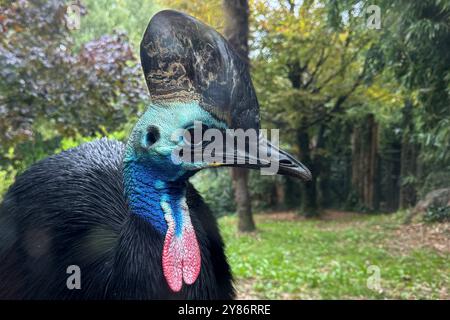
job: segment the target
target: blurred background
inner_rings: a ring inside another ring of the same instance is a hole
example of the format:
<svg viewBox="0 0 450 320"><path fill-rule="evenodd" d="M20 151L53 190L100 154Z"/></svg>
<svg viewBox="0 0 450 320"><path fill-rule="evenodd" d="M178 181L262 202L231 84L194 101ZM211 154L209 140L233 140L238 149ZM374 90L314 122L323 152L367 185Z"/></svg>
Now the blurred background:
<svg viewBox="0 0 450 320"><path fill-rule="evenodd" d="M310 299L319 298L355 298L450 299L450 53L450 0L407 1L343 0L207 0L85 0L81 1L49 0L0 0L0 199L17 176L33 163L47 156L103 136L125 141L132 126L150 101L139 64L139 42L151 16L160 10L168 8L184 11L213 26L225 36L248 63L261 107L262 128L279 129L281 145L310 168L314 178L309 184L281 176L263 176L257 171L219 169L200 172L192 180L219 219L240 298Z"/></svg>

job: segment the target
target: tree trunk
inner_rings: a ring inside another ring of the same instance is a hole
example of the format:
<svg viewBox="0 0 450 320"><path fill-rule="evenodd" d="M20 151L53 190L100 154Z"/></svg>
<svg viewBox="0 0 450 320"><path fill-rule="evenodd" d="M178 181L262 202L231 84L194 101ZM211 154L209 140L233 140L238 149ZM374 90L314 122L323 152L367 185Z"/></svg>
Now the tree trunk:
<svg viewBox="0 0 450 320"><path fill-rule="evenodd" d="M238 218L238 230L242 232L250 232L255 230L255 225L252 214L250 196L248 186L248 170L244 168L232 168L232 175L234 194L235 199L236 203L236 207Z"/></svg>
<svg viewBox="0 0 450 320"><path fill-rule="evenodd" d="M401 170L400 177L401 181L400 186L400 208L405 209L415 205L417 198L414 178L417 176L417 164L418 148L417 144L411 141L411 136L414 131L413 114L413 107L412 102L407 100L403 109L403 134L401 150L401 164L400 162Z"/></svg>
<svg viewBox="0 0 450 320"><path fill-rule="evenodd" d="M330 170L330 164L324 155L325 147L325 140L326 124L320 124L317 136L317 141L315 151L315 155L312 160L314 164L314 173L317 178L316 187L317 192L316 199L317 207L319 211L329 206L331 196L329 190L330 190L329 179L331 173Z"/></svg>
<svg viewBox="0 0 450 320"><path fill-rule="evenodd" d="M375 211L379 209L378 184L378 177L379 173L378 164L379 160L378 149L378 125L375 121L373 114L369 114L361 125L355 127L354 130L352 140L352 186L358 197L358 202L366 209L370 211Z"/></svg>
<svg viewBox="0 0 450 320"><path fill-rule="evenodd" d="M248 47L249 29L249 9L248 0L224 0L223 5L225 13L225 25L224 34L226 38L241 58L248 63L249 45Z"/></svg>
<svg viewBox="0 0 450 320"><path fill-rule="evenodd" d="M309 134L304 130L299 129L297 133L297 138L299 149L299 157L301 162L313 172L313 176L311 181L306 182L302 184L301 191L301 211L305 216L309 217L316 216L318 213L316 183L317 176L316 171L311 158L309 144Z"/></svg>
<svg viewBox="0 0 450 320"><path fill-rule="evenodd" d="M317 169L321 166L313 167L313 163L310 151L310 138L307 130L301 124L297 130L297 145L299 149L299 160L308 168L312 171L312 180L301 184L300 191L300 197L301 201L300 208L302 214L308 217L316 216L318 214L317 195L316 188L318 176ZM299 60L294 60L287 64L288 70L288 77L294 89L301 90L302 86L301 82L303 71ZM291 2L290 10L292 11L294 7L293 3Z"/></svg>
<svg viewBox="0 0 450 320"><path fill-rule="evenodd" d="M284 177L276 177L275 181L275 185L276 203L276 208L279 209L285 209L286 203L286 199L285 182L283 178Z"/></svg>
<svg viewBox="0 0 450 320"><path fill-rule="evenodd" d="M380 192L380 198L382 198L384 202L383 211L393 212L398 210L399 206L400 184L399 179L400 181L401 145L401 140L399 139L387 144L383 153L383 159L380 165L382 168L382 172L380 176L380 183L382 186L382 192Z"/></svg>
<svg viewBox="0 0 450 320"><path fill-rule="evenodd" d="M249 17L249 6L247 0L224 0L223 4L226 20L225 30L224 32L225 36L242 59L247 62L248 68L248 56L249 50L248 45L249 25L248 21ZM238 229L243 232L247 232L255 230L255 225L252 214L250 194L248 188L248 170L244 168L232 168L232 175L233 185L238 217Z"/></svg>

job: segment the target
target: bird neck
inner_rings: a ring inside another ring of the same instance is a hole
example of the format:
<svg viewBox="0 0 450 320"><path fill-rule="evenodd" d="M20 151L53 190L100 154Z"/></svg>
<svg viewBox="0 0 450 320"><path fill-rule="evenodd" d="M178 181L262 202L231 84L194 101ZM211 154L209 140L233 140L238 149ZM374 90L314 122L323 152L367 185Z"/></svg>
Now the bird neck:
<svg viewBox="0 0 450 320"><path fill-rule="evenodd" d="M199 244L191 220L186 200L186 191L187 177L183 177L173 181L163 180L164 174L160 168L156 168L149 164L135 160L124 160L124 175L125 191L132 214L139 216L150 223L164 238L162 253L162 263L163 273L170 289L175 292L179 292L184 284L193 284L199 276L201 265L201 256Z"/></svg>
<svg viewBox="0 0 450 320"><path fill-rule="evenodd" d="M149 223L162 234L166 234L168 227L168 220L173 221L175 229L175 234L180 233L183 227L183 207L186 203L186 186L187 180L182 178L176 181L168 181L151 166L145 163L134 161L124 161L124 181L125 193L132 213L142 218Z"/></svg>

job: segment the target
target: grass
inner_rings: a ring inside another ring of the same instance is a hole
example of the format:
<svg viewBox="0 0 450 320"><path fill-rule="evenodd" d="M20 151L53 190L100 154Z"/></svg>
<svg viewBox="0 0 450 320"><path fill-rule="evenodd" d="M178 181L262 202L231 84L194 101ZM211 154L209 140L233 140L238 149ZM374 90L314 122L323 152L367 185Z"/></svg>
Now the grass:
<svg viewBox="0 0 450 320"><path fill-rule="evenodd" d="M227 248L227 255L235 277L240 298L285 299L424 299L449 298L450 262L448 251L441 251L419 245L411 247L394 246L402 227L400 214L394 215L359 215L337 221L286 219L279 221L264 215L257 215L258 232L246 235L236 233L236 218L232 216L221 218L220 225ZM379 270L380 281L376 282L376 270ZM368 281L379 285L368 288Z"/></svg>

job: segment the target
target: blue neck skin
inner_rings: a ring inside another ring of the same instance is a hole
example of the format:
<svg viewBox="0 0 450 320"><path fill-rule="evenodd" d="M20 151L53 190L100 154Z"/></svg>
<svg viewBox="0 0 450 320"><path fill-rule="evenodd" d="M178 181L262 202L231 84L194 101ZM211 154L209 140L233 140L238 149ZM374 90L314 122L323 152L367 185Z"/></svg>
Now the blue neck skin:
<svg viewBox="0 0 450 320"><path fill-rule="evenodd" d="M181 202L185 196L185 191L187 178L181 178L176 181L165 181L163 177L157 172L160 170L153 168L148 164L136 161L125 161L124 168L125 193L132 212L151 224L159 232L164 235L167 231L168 226L164 216L165 214L162 208L162 202L168 203L171 209L171 213L175 223L175 234L180 236L182 229L183 223L182 219Z"/></svg>

